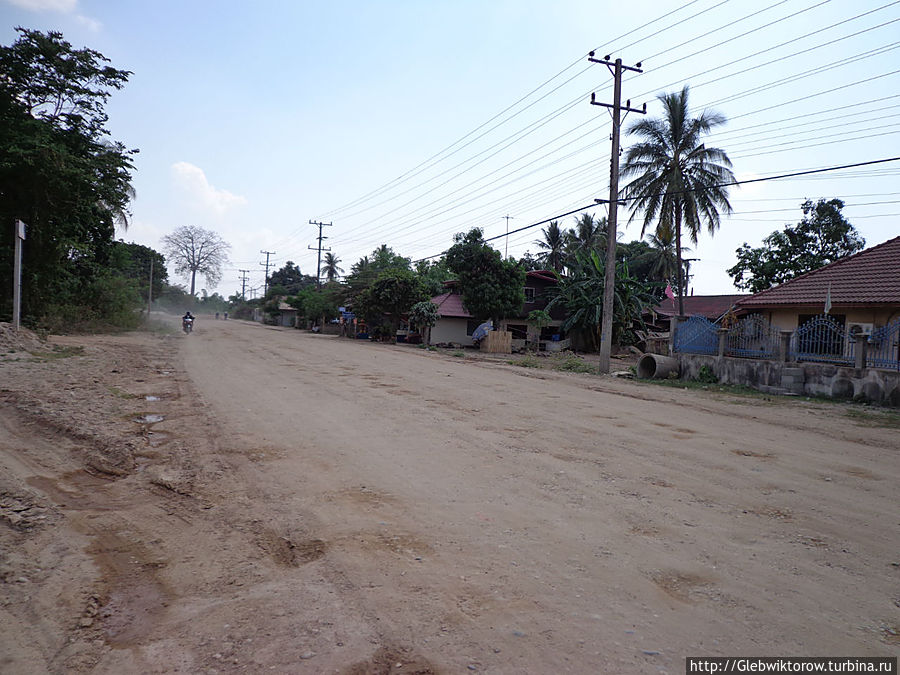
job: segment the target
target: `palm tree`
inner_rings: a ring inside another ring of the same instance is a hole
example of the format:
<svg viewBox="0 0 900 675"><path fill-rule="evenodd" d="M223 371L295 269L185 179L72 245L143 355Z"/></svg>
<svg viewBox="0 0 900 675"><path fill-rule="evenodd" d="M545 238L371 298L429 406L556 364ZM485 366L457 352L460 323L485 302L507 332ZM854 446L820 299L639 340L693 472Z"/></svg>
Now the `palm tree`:
<svg viewBox="0 0 900 675"><path fill-rule="evenodd" d="M557 272L561 272L565 266L567 238L565 233L559 226L559 221L551 221L546 229L542 229L543 239L535 240L534 244L544 251L538 255L538 259L542 265Z"/></svg>
<svg viewBox="0 0 900 675"><path fill-rule="evenodd" d="M568 255L571 261L579 254L588 254L593 250L601 249L605 247L606 238L607 222L605 217L595 218L593 214L585 213L575 219L576 223L575 227L568 230L566 234Z"/></svg>
<svg viewBox="0 0 900 675"><path fill-rule="evenodd" d="M339 267L340 259L330 252L326 252L324 258L324 263L323 272L329 282L334 281L337 276L344 271L343 268Z"/></svg>
<svg viewBox="0 0 900 675"><path fill-rule="evenodd" d="M630 200L633 220L639 211L644 213L641 237L652 222L674 229L679 312L683 315L683 299L682 228L686 227L692 241L696 244L703 224L712 236L720 224L719 210L729 215L732 211L726 184L734 181L731 162L722 149L706 147L700 140L703 136L726 121L725 116L705 110L699 117L691 118L688 112L688 86L677 93L663 94L658 97L664 107L664 117L643 119L628 128L628 134L638 136L642 140L628 149L620 174L623 178L634 177L620 192L623 198Z"/></svg>
<svg viewBox="0 0 900 675"><path fill-rule="evenodd" d="M670 282L677 277L678 259L675 248L675 235L671 226L667 225L660 225L654 233L645 236L651 247L650 256L651 264L649 274L650 278L659 281L666 281ZM691 251L689 247L681 247L682 254Z"/></svg>

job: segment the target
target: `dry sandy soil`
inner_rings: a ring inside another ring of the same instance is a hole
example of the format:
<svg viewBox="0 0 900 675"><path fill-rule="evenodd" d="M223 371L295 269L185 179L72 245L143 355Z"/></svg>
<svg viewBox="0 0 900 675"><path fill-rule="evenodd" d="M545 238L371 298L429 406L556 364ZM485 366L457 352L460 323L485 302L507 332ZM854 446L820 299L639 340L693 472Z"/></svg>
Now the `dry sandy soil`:
<svg viewBox="0 0 900 675"><path fill-rule="evenodd" d="M193 335L153 333L57 338L48 345L5 337L0 346L0 671L7 673L395 673L678 673L687 655L897 655L900 620L900 445L895 417L827 403L743 397L512 366L504 362L237 323L202 319Z"/></svg>

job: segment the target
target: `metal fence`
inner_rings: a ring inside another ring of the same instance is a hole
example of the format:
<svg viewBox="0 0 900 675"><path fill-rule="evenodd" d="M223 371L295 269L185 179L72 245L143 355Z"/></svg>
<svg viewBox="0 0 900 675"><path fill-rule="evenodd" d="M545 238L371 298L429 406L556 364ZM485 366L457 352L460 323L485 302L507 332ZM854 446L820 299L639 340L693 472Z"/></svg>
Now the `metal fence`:
<svg viewBox="0 0 900 675"><path fill-rule="evenodd" d="M780 341L780 332L778 328L773 326L759 314L751 314L740 320L728 330L726 337L725 354L729 356L747 358L770 359L775 358L779 355Z"/></svg>
<svg viewBox="0 0 900 675"><path fill-rule="evenodd" d="M893 323L874 330L868 341L867 356L867 366L875 368L900 370L900 318Z"/></svg>
<svg viewBox="0 0 900 675"><path fill-rule="evenodd" d="M820 315L812 318L797 329L792 337L790 354L791 360L798 361L823 362L845 365L853 365L855 357L855 340L849 340L846 332L841 324L828 315Z"/></svg>
<svg viewBox="0 0 900 675"><path fill-rule="evenodd" d="M718 346L717 326L702 316L693 316L678 325L674 340L674 352L700 354L717 354Z"/></svg>
<svg viewBox="0 0 900 675"><path fill-rule="evenodd" d="M849 366L855 366L856 338L830 315L821 315L811 318L791 334L788 358L792 361L818 362ZM724 352L726 356L761 359L776 359L780 353L780 330L770 324L760 315L750 315L730 326L724 336ZM719 326L700 316L694 316L677 325L673 345L674 352L713 355L718 354ZM892 323L876 329L868 339L866 347L866 367L900 371L900 318Z"/></svg>

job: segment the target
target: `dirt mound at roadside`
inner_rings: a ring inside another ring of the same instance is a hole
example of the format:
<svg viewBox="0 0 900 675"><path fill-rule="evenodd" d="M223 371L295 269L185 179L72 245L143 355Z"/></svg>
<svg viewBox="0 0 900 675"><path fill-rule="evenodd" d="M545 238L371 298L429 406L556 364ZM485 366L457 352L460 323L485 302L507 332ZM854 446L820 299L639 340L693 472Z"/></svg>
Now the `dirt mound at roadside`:
<svg viewBox="0 0 900 675"><path fill-rule="evenodd" d="M0 322L0 352L27 352L44 351L52 349L51 345L45 340L43 340L34 332L20 327L18 332L14 331L11 323L4 322Z"/></svg>

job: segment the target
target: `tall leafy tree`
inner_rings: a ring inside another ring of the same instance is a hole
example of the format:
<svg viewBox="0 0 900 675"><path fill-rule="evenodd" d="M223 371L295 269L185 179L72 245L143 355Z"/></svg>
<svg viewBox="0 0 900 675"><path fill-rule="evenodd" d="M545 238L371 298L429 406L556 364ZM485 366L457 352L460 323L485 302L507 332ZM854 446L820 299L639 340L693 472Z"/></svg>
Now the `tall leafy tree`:
<svg viewBox="0 0 900 675"><path fill-rule="evenodd" d="M543 238L533 242L542 252L536 258L544 267L561 273L564 268L567 255L567 239L565 231L559 226L559 222L554 220L550 222L546 228L542 229Z"/></svg>
<svg viewBox="0 0 900 675"><path fill-rule="evenodd" d="M480 320L492 319L497 327L502 318L519 313L525 300L524 295L525 272L513 260L504 260L499 252L484 241L482 229L474 228L466 234L459 233L454 236L455 244L448 250L446 257L448 266L457 276L463 302L468 311Z"/></svg>
<svg viewBox="0 0 900 675"><path fill-rule="evenodd" d="M745 242L736 252L739 262L727 271L737 288L755 293L860 251L865 247L865 241L850 222L840 213L845 203L838 199L815 201L805 200L801 206L804 218L794 226L786 225L783 230L773 232L764 239L762 247L752 248Z"/></svg>
<svg viewBox="0 0 900 675"><path fill-rule="evenodd" d="M162 238L166 253L175 266L176 272L190 279L190 295L195 296L196 275L199 273L205 277L209 286L215 287L221 279L222 268L227 260L230 247L217 233L197 226L181 226L172 233Z"/></svg>
<svg viewBox="0 0 900 675"><path fill-rule="evenodd" d="M393 268L385 271L367 288L354 299L353 307L355 312L365 317L371 326L380 324L383 316L387 316L392 328L392 333L396 333L402 315L407 313L416 303L426 300L428 295L416 274L408 269Z"/></svg>
<svg viewBox="0 0 900 675"><path fill-rule="evenodd" d="M641 212L643 216L642 238L649 225L674 229L679 313L683 314L683 288L682 239L684 230L695 244L704 225L711 236L720 227L720 212L731 213L732 209L725 184L734 181L731 162L723 150L706 146L702 141L705 135L725 123L725 116L706 110L697 117L690 117L688 101L690 91L686 85L680 92L659 95L665 111L661 118L641 119L628 129L628 133L641 139L628 149L620 173L623 179L632 178L621 190L621 195L630 201L632 210L631 221Z"/></svg>
<svg viewBox="0 0 900 675"><path fill-rule="evenodd" d="M0 46L0 223L11 224L17 217L29 225L23 263L23 313L33 318L62 310L103 318L105 301L126 287L112 278L116 272L110 267L117 221L121 224L134 193L131 184L132 156L136 152L109 138L105 106L110 94L126 85L130 72L110 67L108 59L95 50L74 48L58 31L42 32L18 28L19 37L11 46ZM13 227L0 226L0 277L10 278L12 270ZM11 290L8 285L0 293L0 314L7 314L11 305ZM119 316L128 300L122 296L114 302ZM137 299L130 289L126 294Z"/></svg>
<svg viewBox="0 0 900 675"><path fill-rule="evenodd" d="M283 267L272 273L269 277L269 283L271 287L283 288L282 294L291 295L295 295L305 288L316 286L316 278L309 275L303 274L298 266L292 261L287 261Z"/></svg>
<svg viewBox="0 0 900 675"><path fill-rule="evenodd" d="M143 302L146 302L150 288L151 263L152 265L152 298L159 298L168 284L168 273L165 263L165 257L160 253L149 247L134 243L127 243L120 241L114 243L114 253L112 257L120 274L127 278L135 280L138 286Z"/></svg>
<svg viewBox="0 0 900 675"><path fill-rule="evenodd" d="M421 260L416 263L415 270L430 297L446 292L443 283L454 278L452 271L447 266L446 260L443 256L435 260Z"/></svg>

